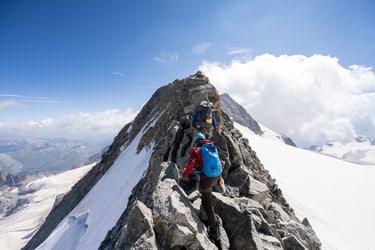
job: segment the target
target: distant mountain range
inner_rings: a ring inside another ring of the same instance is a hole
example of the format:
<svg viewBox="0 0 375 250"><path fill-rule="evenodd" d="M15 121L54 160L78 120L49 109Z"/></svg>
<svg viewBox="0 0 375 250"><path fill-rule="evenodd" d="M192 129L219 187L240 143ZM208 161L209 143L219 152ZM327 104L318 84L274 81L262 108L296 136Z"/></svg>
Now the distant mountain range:
<svg viewBox="0 0 375 250"><path fill-rule="evenodd" d="M323 154L328 155L345 160L351 162L361 164L370 164L375 165L375 140L371 138L364 136L359 136L350 141L345 143L336 141L331 141L327 143L322 146L310 146L309 150Z"/></svg>
<svg viewBox="0 0 375 250"><path fill-rule="evenodd" d="M64 139L54 139L26 138L28 139L6 140L0 140L0 170L9 174L28 175L40 173L55 172L59 172L83 165L88 162L89 157L101 151L100 149L83 142Z"/></svg>

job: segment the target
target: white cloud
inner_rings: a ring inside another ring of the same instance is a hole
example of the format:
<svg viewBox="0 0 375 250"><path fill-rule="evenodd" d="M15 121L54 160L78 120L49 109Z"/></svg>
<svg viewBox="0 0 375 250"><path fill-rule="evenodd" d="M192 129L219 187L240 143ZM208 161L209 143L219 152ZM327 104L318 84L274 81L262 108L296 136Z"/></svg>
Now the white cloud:
<svg viewBox="0 0 375 250"><path fill-rule="evenodd" d="M126 75L120 72L112 72L113 75L122 77L126 77Z"/></svg>
<svg viewBox="0 0 375 250"><path fill-rule="evenodd" d="M15 106L19 103L13 100L9 100L11 101L4 101L0 102L0 110L1 110L5 109L9 107Z"/></svg>
<svg viewBox="0 0 375 250"><path fill-rule="evenodd" d="M108 139L115 136L123 126L135 118L136 113L130 109L124 111L117 109L112 109L94 113L87 113L81 112L59 120L48 118L41 120L30 120L25 122L14 124L0 124L0 131L2 131L2 135L16 133L19 135L29 135L43 137L63 137L71 139L78 139L92 142L96 142L101 140Z"/></svg>
<svg viewBox="0 0 375 250"><path fill-rule="evenodd" d="M206 42L207 43L202 43L194 46L192 49L192 53L197 55L201 55L206 53L208 49L210 49L213 45L212 43Z"/></svg>
<svg viewBox="0 0 375 250"><path fill-rule="evenodd" d="M0 94L0 97L11 99L16 99L17 101L18 102L26 102L43 103L60 103L60 101L51 98L45 97L40 97L26 96L14 94ZM9 100L9 102L17 102L13 100L12 100Z"/></svg>
<svg viewBox="0 0 375 250"><path fill-rule="evenodd" d="M248 48L228 48L228 50L227 54L230 55L249 55L253 50L254 49Z"/></svg>
<svg viewBox="0 0 375 250"><path fill-rule="evenodd" d="M154 60L159 63L174 63L178 61L178 54L175 52L170 53L162 52L161 52L159 56L154 57Z"/></svg>
<svg viewBox="0 0 375 250"><path fill-rule="evenodd" d="M300 146L306 146L310 144L319 144L333 139L343 141L348 140L359 134L375 137L375 75L371 68L355 65L345 68L340 65L337 58L328 56L316 55L309 57L298 55L290 56L286 55L276 56L265 54L244 62L234 61L228 64L222 64L206 61L200 66L200 70L208 76L221 93L228 93L248 110L251 115L259 122L281 133L288 135Z"/></svg>

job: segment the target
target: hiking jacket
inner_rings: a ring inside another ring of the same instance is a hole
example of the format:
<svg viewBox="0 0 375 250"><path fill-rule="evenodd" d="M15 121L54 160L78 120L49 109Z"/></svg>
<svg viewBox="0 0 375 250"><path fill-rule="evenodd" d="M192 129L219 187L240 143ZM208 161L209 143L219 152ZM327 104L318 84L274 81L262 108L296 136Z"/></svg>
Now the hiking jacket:
<svg viewBox="0 0 375 250"><path fill-rule="evenodd" d="M192 119L192 126L197 129L199 125L199 111L198 111L194 113ZM212 125L215 129L217 125L216 124L216 120L214 115L212 115Z"/></svg>
<svg viewBox="0 0 375 250"><path fill-rule="evenodd" d="M197 146L192 148L189 159L182 176L185 178L189 178L190 173L195 169L195 170L200 171L203 167L203 161L199 147L204 144L210 144L214 143L210 140L199 140ZM201 177L206 178L206 177L202 172Z"/></svg>

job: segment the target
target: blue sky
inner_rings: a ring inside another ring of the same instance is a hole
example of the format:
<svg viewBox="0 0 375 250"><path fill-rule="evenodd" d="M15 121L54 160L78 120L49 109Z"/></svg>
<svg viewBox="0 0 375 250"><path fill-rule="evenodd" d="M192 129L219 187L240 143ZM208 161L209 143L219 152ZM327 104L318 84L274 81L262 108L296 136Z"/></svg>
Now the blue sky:
<svg viewBox="0 0 375 250"><path fill-rule="evenodd" d="M169 0L153 1L119 1L76 0L52 1L43 0L29 1L5 1L0 1L0 129L0 134L32 134L40 136L48 136L70 134L91 136L90 131L102 131L105 136L113 136L143 105L158 87L193 74L198 68L205 69L211 80L212 65L221 65L223 71L233 66L234 60L243 63L257 62L256 57L268 54L279 58L284 55L292 56L297 55L305 56L307 61L315 55L320 55L330 59L337 59L337 71L348 70L351 65L359 65L367 70L366 91L371 92L375 89L372 69L375 65L375 20L374 16L375 4L371 1L239 1L200 1L196 0L186 1ZM278 128L278 124L258 116L262 122L279 132L289 133L297 137L302 135L285 129L285 125ZM250 103L247 107L249 114L258 113ZM214 80L227 92L231 92L218 81ZM308 142L317 142L316 137ZM249 99L248 94L241 99ZM80 131L83 127L86 132Z"/></svg>

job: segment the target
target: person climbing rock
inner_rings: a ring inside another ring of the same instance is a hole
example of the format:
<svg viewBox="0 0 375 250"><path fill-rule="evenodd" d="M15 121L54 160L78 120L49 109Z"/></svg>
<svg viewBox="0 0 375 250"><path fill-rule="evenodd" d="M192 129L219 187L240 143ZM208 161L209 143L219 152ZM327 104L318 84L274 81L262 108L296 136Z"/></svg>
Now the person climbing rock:
<svg viewBox="0 0 375 250"><path fill-rule="evenodd" d="M217 129L217 124L216 119L208 102L206 101L201 101L201 102L196 111L193 115L192 120L192 127L193 127L199 132L205 135L205 138L209 139L212 137L213 129Z"/></svg>
<svg viewBox="0 0 375 250"><path fill-rule="evenodd" d="M181 178L180 181L185 184L189 181L189 176L193 170L197 173L196 180L199 191L202 195L202 204L208 216L208 234L215 242L220 240L220 233L218 221L214 209L212 191L213 186L217 185L218 179L221 174L222 170L221 162L216 148L212 141L206 139L202 133L197 133L195 136L195 146L191 150L190 156Z"/></svg>
<svg viewBox="0 0 375 250"><path fill-rule="evenodd" d="M179 127L176 133L175 139L173 143L173 148L171 152L171 161L175 163L176 163L176 161L177 153L180 147L180 145L182 146L181 150L181 154L182 158L184 156L187 149L191 144L192 140L192 136L191 133L187 133L186 131L191 127L190 124L190 119L189 115L185 115L180 118L179 123ZM184 142L184 137L187 138Z"/></svg>

